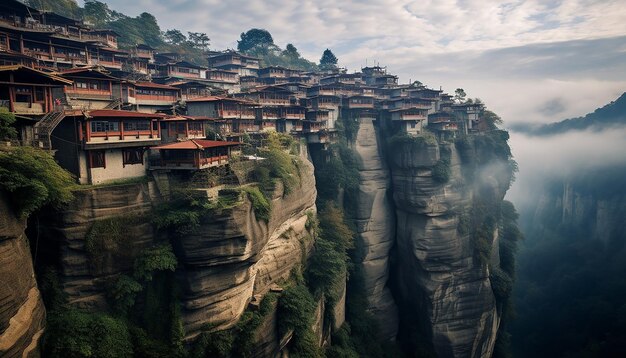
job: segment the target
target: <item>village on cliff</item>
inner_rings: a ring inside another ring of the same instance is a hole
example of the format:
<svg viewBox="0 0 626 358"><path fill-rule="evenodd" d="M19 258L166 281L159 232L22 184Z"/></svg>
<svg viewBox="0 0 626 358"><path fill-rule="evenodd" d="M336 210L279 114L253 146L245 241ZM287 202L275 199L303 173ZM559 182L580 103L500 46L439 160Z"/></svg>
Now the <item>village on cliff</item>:
<svg viewBox="0 0 626 358"><path fill-rule="evenodd" d="M372 120L389 132L417 136L428 130L441 140L485 129L480 119L485 106L480 102L460 101L438 89L428 88L420 83L398 84L398 77L379 66L366 67L354 73L338 68L309 72L275 66L261 67L261 59L231 50L207 52L207 67L184 61L177 53L159 53L149 46L140 44L127 51L118 49L118 35L115 31L94 29L85 23L50 12L44 13L14 0L4 0L0 8L0 107L5 107L17 117L18 145L31 145L52 151L60 165L75 175L80 184L97 184L145 176L150 170L191 171L227 165L231 155L239 152L246 138L261 138L273 131L289 134L312 145L327 146L336 139L340 119L344 121ZM250 160L262 159L251 154Z"/></svg>

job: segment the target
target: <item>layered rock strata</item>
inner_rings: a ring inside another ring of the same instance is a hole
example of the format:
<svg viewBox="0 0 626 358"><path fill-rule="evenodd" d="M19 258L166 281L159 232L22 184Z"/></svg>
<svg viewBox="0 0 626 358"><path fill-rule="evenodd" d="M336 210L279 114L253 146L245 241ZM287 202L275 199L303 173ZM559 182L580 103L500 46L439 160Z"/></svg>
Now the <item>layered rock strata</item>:
<svg viewBox="0 0 626 358"><path fill-rule="evenodd" d="M29 243L24 232L25 231L26 221L16 217L9 204L8 198L0 191L0 356L9 358L20 357L39 357L39 341L44 331L45 323L45 309L36 283Z"/></svg>
<svg viewBox="0 0 626 358"><path fill-rule="evenodd" d="M437 182L433 176L433 168L440 158L438 145L425 145L419 146L409 145L396 148L388 154L392 176L392 183L397 221L396 233L398 262L397 281L405 307L412 307L415 321L430 335L433 348L439 357L488 357L492 354L499 323L499 319L486 265L476 260L470 236L459 227L462 213L468 213L477 194L477 187L483 193L486 186L498 192L500 187L493 177L478 175L475 183L467 182L462 173L458 152L451 144L450 179L445 185ZM497 193L501 201L504 193Z"/></svg>
<svg viewBox="0 0 626 358"><path fill-rule="evenodd" d="M389 254L395 240L395 218L393 205L387 193L390 183L390 174L382 155L382 144L375 129L372 119L361 119L354 146L354 151L360 160L359 171L360 176L358 193L356 199L355 221L358 235L364 246L365 254L362 264L365 282L365 289L370 311L378 321L382 338L386 340L394 340L398 329L398 313L396 304L387 285L389 276Z"/></svg>

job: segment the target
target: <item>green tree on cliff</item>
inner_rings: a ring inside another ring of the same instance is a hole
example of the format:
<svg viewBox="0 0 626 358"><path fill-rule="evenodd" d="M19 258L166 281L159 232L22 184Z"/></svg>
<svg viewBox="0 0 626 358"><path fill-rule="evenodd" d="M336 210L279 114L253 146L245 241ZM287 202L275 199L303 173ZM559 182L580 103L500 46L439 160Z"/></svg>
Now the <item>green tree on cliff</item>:
<svg viewBox="0 0 626 358"><path fill-rule="evenodd" d="M264 48L268 48L274 46L274 41L272 36L266 29L261 29L253 28L244 33L241 33L240 38L241 38L238 42L238 50L243 52L247 52L256 49Z"/></svg>
<svg viewBox="0 0 626 358"><path fill-rule="evenodd" d="M17 132L13 125L16 120L15 115L6 108L4 107L0 107L0 140L4 140L11 139L15 138L17 136Z"/></svg>
<svg viewBox="0 0 626 358"><path fill-rule="evenodd" d="M330 49L326 49L323 53L323 54L320 60L320 69L324 70L333 69L337 68L338 59L337 58Z"/></svg>

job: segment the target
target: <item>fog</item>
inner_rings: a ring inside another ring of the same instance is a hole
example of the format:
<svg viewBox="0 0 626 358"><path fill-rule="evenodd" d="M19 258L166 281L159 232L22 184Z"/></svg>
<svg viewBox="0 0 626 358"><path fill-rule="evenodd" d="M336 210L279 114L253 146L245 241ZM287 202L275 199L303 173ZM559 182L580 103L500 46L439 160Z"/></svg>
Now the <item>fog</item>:
<svg viewBox="0 0 626 358"><path fill-rule="evenodd" d="M515 159L518 163L519 169L516 180L507 195L507 199L513 202L518 208L522 209L533 203L543 184L550 179L556 179L574 175L579 172L591 171L608 166L614 166L620 164L626 164L626 126L606 129L602 131L573 131L553 136L530 136L516 132L511 132L510 145Z"/></svg>

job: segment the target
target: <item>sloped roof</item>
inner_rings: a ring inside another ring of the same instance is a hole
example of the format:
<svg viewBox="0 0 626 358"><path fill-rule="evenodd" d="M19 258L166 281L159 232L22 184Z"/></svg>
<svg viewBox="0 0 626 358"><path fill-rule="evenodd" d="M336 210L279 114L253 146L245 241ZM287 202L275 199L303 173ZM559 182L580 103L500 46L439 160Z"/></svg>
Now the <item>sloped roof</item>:
<svg viewBox="0 0 626 358"><path fill-rule="evenodd" d="M194 139L186 141L171 143L154 147L152 149L179 150L203 150L207 148L227 147L231 146L240 145L240 142L236 142L218 141L198 139Z"/></svg>
<svg viewBox="0 0 626 358"><path fill-rule="evenodd" d="M88 117L111 117L134 118L164 118L165 116L164 114L154 113L145 113L130 111L121 110L103 109L98 110L92 110L87 112Z"/></svg>
<svg viewBox="0 0 626 358"><path fill-rule="evenodd" d="M170 85L159 84L151 82L135 82L135 86L138 87L153 88L166 89L178 91L179 89L180 88L169 86Z"/></svg>
<svg viewBox="0 0 626 358"><path fill-rule="evenodd" d="M38 70L26 66L20 65L10 65L6 66L0 66L0 72L14 72L18 71L32 74L45 77L49 79L53 82L59 82L62 84L72 84L73 81L64 78L57 75L53 73L48 73Z"/></svg>

